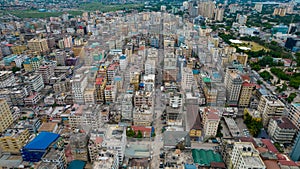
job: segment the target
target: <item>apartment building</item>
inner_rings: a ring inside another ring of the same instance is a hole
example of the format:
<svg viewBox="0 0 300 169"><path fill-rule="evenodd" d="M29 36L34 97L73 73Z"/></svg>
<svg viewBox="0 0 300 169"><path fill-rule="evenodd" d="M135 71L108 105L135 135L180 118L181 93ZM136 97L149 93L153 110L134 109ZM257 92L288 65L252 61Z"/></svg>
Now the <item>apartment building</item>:
<svg viewBox="0 0 300 169"><path fill-rule="evenodd" d="M148 74L150 75L145 75L143 78L144 90L147 92L153 92L155 88L155 75L153 74Z"/></svg>
<svg viewBox="0 0 300 169"><path fill-rule="evenodd" d="M15 78L15 77L12 71L0 71L0 88L10 87L10 86L14 85L16 81Z"/></svg>
<svg viewBox="0 0 300 169"><path fill-rule="evenodd" d="M119 163L120 164L122 164L124 157L125 149L127 144L126 135L126 127L120 127L113 125L109 125L107 128L104 139L102 143L102 147L107 149L108 150L116 150Z"/></svg>
<svg viewBox="0 0 300 169"><path fill-rule="evenodd" d="M66 169L67 167L67 162L64 149L60 148L61 149L56 149L52 147L41 159L42 163L46 163L47 165L47 163L51 164L57 168L58 169Z"/></svg>
<svg viewBox="0 0 300 169"><path fill-rule="evenodd" d="M101 122L101 109L100 105L76 105L76 104L72 107L71 111L72 110L69 117L69 122L70 126L74 129L80 127L78 126L85 125L90 126L93 128L97 128L100 126Z"/></svg>
<svg viewBox="0 0 300 169"><path fill-rule="evenodd" d="M184 91L190 91L193 84L193 81L194 79L192 70L189 68L185 67L185 69L184 67L181 73L181 86Z"/></svg>
<svg viewBox="0 0 300 169"><path fill-rule="evenodd" d="M182 112L181 108L175 108L168 106L166 108L166 121L167 125L172 126L182 126L183 115Z"/></svg>
<svg viewBox="0 0 300 169"><path fill-rule="evenodd" d="M227 91L226 95L227 103L231 106L237 106L238 104L240 94L242 86L243 81L241 77L235 69L231 69L229 68L226 70L225 79L224 83L225 81L226 93Z"/></svg>
<svg viewBox="0 0 300 169"><path fill-rule="evenodd" d="M132 115L133 109L133 94L125 94L120 96L121 107L122 121L132 121L133 113Z"/></svg>
<svg viewBox="0 0 300 169"><path fill-rule="evenodd" d="M156 64L155 60L147 59L145 63L145 75L154 74L156 73Z"/></svg>
<svg viewBox="0 0 300 169"><path fill-rule="evenodd" d="M295 135L297 131L297 129L294 125L288 118L284 117L272 117L269 122L268 129L269 136L270 136L273 141L282 144L288 144L292 143Z"/></svg>
<svg viewBox="0 0 300 169"><path fill-rule="evenodd" d="M227 167L230 169L246 169L250 168L261 169L266 169L266 167L259 155L259 153L255 148L251 142L235 142L233 146L233 148L230 159L230 165Z"/></svg>
<svg viewBox="0 0 300 169"><path fill-rule="evenodd" d="M51 77L55 76L54 75L54 70L52 66L50 65L44 65L40 66L38 70L39 74L41 74L43 79L44 84L49 84Z"/></svg>
<svg viewBox="0 0 300 169"><path fill-rule="evenodd" d="M43 79L41 74L35 74L26 76L25 77L24 83L28 85L29 86L30 86L31 91L37 92L41 91L44 87L44 84Z"/></svg>
<svg viewBox="0 0 300 169"><path fill-rule="evenodd" d="M114 102L116 98L117 90L116 92L116 87L113 85L106 85L104 92L105 102L105 103L110 104Z"/></svg>
<svg viewBox="0 0 300 169"><path fill-rule="evenodd" d="M49 50L47 42L47 39L43 39L33 38L34 39L30 39L27 43L29 49L35 52L40 53L48 52Z"/></svg>
<svg viewBox="0 0 300 169"><path fill-rule="evenodd" d="M29 130L27 129L7 129L0 138L0 145L2 149L3 152L8 153L16 154L20 154L20 150L27 142L30 136Z"/></svg>
<svg viewBox="0 0 300 169"><path fill-rule="evenodd" d="M276 96L270 95L262 95L259 102L258 108L257 110L262 114L262 118L263 124L265 127L267 126L271 117L279 117L283 116L284 112L283 113L285 106Z"/></svg>
<svg viewBox="0 0 300 169"><path fill-rule="evenodd" d="M253 91L255 88L255 84L247 82L243 82L240 95L239 101L238 105L240 106L238 107L249 107Z"/></svg>
<svg viewBox="0 0 300 169"><path fill-rule="evenodd" d="M13 120L12 111L11 113L10 108L6 101L7 100L1 99L0 100L0 132L4 132L11 124L12 126Z"/></svg>
<svg viewBox="0 0 300 169"><path fill-rule="evenodd" d="M300 104L298 103L291 103L290 105L286 107L284 111L285 111L286 114L288 114L288 118L294 125L295 126L297 127L297 130L300 130Z"/></svg>
<svg viewBox="0 0 300 169"><path fill-rule="evenodd" d="M169 102L169 106L173 108L178 108L182 106L183 100L183 95L180 93L174 92L170 92L169 95L169 99L168 97Z"/></svg>
<svg viewBox="0 0 300 169"><path fill-rule="evenodd" d="M151 124L153 120L153 109L147 106L148 105L143 105L141 106L137 106L133 111L133 124L136 126L151 126Z"/></svg>
<svg viewBox="0 0 300 169"><path fill-rule="evenodd" d="M142 90L138 91L136 91L134 97L134 104L135 108L137 106L147 105L148 107L152 107L153 103L153 93L151 92L146 92Z"/></svg>
<svg viewBox="0 0 300 169"><path fill-rule="evenodd" d="M70 139L70 148L73 159L76 160L88 161L88 138L86 133L76 133L71 135L69 141Z"/></svg>
<svg viewBox="0 0 300 169"><path fill-rule="evenodd" d="M88 79L87 74L88 74L88 70L84 71L85 70L80 70L83 72L80 72L76 73L72 80L71 80L73 96L74 103L80 104L84 104L84 91L88 83Z"/></svg>
<svg viewBox="0 0 300 169"><path fill-rule="evenodd" d="M216 136L219 123L220 122L219 111L215 109L210 107L206 107L202 113L202 121L204 132L204 136L207 137L214 137Z"/></svg>
<svg viewBox="0 0 300 169"><path fill-rule="evenodd" d="M104 92L107 82L107 81L106 77L97 77L95 82L96 92L96 99L97 103L104 103L105 101Z"/></svg>

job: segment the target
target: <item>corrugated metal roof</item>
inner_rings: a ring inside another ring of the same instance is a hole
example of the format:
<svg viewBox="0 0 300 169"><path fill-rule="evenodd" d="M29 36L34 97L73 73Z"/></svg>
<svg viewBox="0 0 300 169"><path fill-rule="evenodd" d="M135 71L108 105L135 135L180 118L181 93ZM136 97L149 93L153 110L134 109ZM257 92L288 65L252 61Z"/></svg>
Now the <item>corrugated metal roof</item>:
<svg viewBox="0 0 300 169"><path fill-rule="evenodd" d="M34 139L25 146L24 149L29 149L40 150L44 150L48 148L51 143L52 143L59 138L59 134L48 132L41 132L41 133L37 135Z"/></svg>

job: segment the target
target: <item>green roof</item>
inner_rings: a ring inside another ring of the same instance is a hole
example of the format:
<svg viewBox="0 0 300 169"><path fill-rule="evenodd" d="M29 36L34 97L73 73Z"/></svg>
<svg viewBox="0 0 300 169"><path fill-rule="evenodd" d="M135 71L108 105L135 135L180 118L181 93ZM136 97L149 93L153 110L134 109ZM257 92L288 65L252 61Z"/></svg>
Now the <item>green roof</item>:
<svg viewBox="0 0 300 169"><path fill-rule="evenodd" d="M208 83L212 82L211 81L211 79L207 77L204 77L203 80L203 82Z"/></svg>
<svg viewBox="0 0 300 169"><path fill-rule="evenodd" d="M210 163L213 162L223 162L223 160L220 154L216 152L212 151L214 150L193 149L192 151L192 155L193 157L194 163L196 163L202 166L210 166Z"/></svg>

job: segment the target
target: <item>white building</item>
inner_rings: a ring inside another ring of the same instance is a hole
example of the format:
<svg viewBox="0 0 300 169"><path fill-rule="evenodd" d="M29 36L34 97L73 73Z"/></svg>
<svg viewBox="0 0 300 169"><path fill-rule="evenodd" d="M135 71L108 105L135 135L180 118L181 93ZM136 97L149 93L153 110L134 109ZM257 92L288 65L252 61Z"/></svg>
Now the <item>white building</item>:
<svg viewBox="0 0 300 169"><path fill-rule="evenodd" d="M43 79L41 74L32 74L34 75L26 76L24 82L29 85L32 91L36 91L37 92L41 91L44 87L44 84Z"/></svg>
<svg viewBox="0 0 300 169"><path fill-rule="evenodd" d="M238 105L239 95L240 97L240 92L242 87L242 83L243 81L241 77L237 72L237 70L233 69L227 69L226 71L225 80L226 96L227 102L229 105L236 106Z"/></svg>
<svg viewBox="0 0 300 169"><path fill-rule="evenodd" d="M285 109L285 113L288 114L288 119L296 126L299 131L300 129L300 104L298 103L292 103L292 105L291 103L289 107L288 105Z"/></svg>
<svg viewBox="0 0 300 169"><path fill-rule="evenodd" d="M247 21L247 16L246 15L242 15L238 14L237 17L238 23L241 25L245 25Z"/></svg>
<svg viewBox="0 0 300 169"><path fill-rule="evenodd" d="M182 106L182 102L183 98L181 97L183 97L181 93L175 93L171 92L173 93L169 93L169 106L173 108L178 108Z"/></svg>
<svg viewBox="0 0 300 169"><path fill-rule="evenodd" d="M154 74L156 73L156 62L153 60L147 59L145 63L145 75Z"/></svg>
<svg viewBox="0 0 300 169"><path fill-rule="evenodd" d="M13 84L17 81L15 81L15 77L13 73L11 72L13 71L0 71L0 88L11 87L9 86L15 85Z"/></svg>
<svg viewBox="0 0 300 169"><path fill-rule="evenodd" d="M147 92L153 92L155 88L155 75L153 74L148 74L150 75L145 75L143 80L144 84L144 90Z"/></svg>
<svg viewBox="0 0 300 169"><path fill-rule="evenodd" d="M182 89L185 91L188 90L186 91L190 91L193 83L193 73L191 69L186 67L184 68L183 69L181 73L182 77L181 82Z"/></svg>
<svg viewBox="0 0 300 169"><path fill-rule="evenodd" d="M126 69L128 62L127 56L126 55L122 55L119 57L120 63L120 70L123 71Z"/></svg>
<svg viewBox="0 0 300 169"><path fill-rule="evenodd" d="M261 96L259 104L257 109L262 115L263 126L267 126L269 122L269 119L273 117L282 117L284 114L284 110L285 106L276 96L270 95L265 95Z"/></svg>
<svg viewBox="0 0 300 169"><path fill-rule="evenodd" d="M279 142L277 143L284 144L284 143L288 144L292 143L295 135L297 131L297 129L294 125L288 118L284 117L274 117L270 119L268 127L268 133L274 142Z"/></svg>
<svg viewBox="0 0 300 169"><path fill-rule="evenodd" d="M84 104L84 91L88 83L88 79L87 74L88 74L88 70L85 70L84 72L83 67L81 70L77 72L71 81L72 86L72 90L74 103L80 104ZM80 72L81 71L83 72Z"/></svg>
<svg viewBox="0 0 300 169"><path fill-rule="evenodd" d="M255 148L251 142L235 142L234 145L233 149L231 154L230 163L229 169L250 169L248 168L254 169L252 168L259 169L266 169L266 167L263 162L259 155L259 153Z"/></svg>
<svg viewBox="0 0 300 169"><path fill-rule="evenodd" d="M87 126L91 126L91 128L99 128L102 123L101 122L101 109L100 105L75 105L72 107L72 111L70 112L69 119L69 123L72 128L76 128L79 126L85 125Z"/></svg>
<svg viewBox="0 0 300 169"><path fill-rule="evenodd" d="M218 110L211 108L207 108L209 107L205 108L204 109L202 116L203 117L204 135L206 137L215 137L217 133L218 126L220 121L219 112Z"/></svg>

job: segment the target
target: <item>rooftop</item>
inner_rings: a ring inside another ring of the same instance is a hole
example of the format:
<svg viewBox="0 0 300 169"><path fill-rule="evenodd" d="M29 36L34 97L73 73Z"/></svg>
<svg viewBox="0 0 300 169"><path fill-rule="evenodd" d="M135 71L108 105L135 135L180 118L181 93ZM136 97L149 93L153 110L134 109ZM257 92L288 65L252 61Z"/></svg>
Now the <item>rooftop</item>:
<svg viewBox="0 0 300 169"><path fill-rule="evenodd" d="M274 117L271 119L275 120L279 128L280 127L282 129L292 129L296 130L297 129L295 125L286 117Z"/></svg>
<svg viewBox="0 0 300 169"><path fill-rule="evenodd" d="M51 144L59 138L59 134L48 132L42 132L40 133L31 141L23 148L27 149L42 150L43 150L47 149L50 145Z"/></svg>
<svg viewBox="0 0 300 169"><path fill-rule="evenodd" d="M201 166L210 166L211 164L211 162L223 162L222 156L218 153L212 150L196 149L192 149L192 155L195 163L199 164Z"/></svg>

